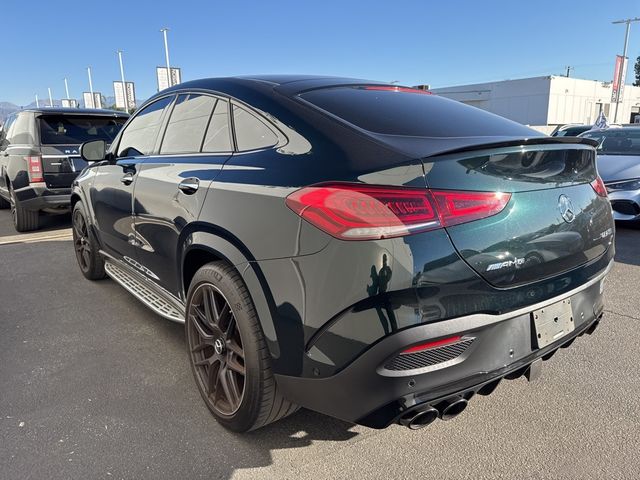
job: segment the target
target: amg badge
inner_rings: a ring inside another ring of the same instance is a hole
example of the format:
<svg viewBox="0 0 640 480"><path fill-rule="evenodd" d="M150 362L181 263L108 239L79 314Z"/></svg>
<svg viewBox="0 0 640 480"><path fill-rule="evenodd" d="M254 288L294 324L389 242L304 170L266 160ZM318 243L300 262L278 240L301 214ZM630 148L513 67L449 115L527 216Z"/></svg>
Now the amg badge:
<svg viewBox="0 0 640 480"><path fill-rule="evenodd" d="M487 267L486 271L493 271L505 268L518 267L525 263L525 258L515 258L514 260L510 260L491 264Z"/></svg>

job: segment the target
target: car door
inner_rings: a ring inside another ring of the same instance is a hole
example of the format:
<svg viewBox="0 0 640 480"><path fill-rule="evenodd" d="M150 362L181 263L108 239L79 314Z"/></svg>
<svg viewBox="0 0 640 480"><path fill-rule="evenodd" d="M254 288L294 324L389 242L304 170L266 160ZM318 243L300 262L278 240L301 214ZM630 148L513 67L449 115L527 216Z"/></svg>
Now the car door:
<svg viewBox="0 0 640 480"><path fill-rule="evenodd" d="M98 167L98 171L90 190L91 201L98 230L103 248L110 255L127 262L135 267L135 239L133 221L133 194L140 165L149 154L153 152L166 110L175 96L171 95L157 100L138 112L126 125L111 150L115 157L112 161L106 161Z"/></svg>
<svg viewBox="0 0 640 480"><path fill-rule="evenodd" d="M180 93L165 120L164 134L158 141L156 153L146 158L139 171L135 190L134 213L138 260L141 270L151 279L178 298L181 294L181 282L178 270L177 255L181 233L186 226L197 219L211 182L217 176L233 150L229 116L229 103L226 99L202 93Z"/></svg>

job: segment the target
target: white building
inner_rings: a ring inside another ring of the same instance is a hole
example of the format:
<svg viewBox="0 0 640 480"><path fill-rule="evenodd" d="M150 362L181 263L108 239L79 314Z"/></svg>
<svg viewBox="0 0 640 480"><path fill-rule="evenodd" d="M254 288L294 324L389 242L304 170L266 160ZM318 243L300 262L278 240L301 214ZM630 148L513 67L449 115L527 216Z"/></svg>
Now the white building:
<svg viewBox="0 0 640 480"><path fill-rule="evenodd" d="M558 125L573 123L580 124L592 124L601 110L612 124L616 105L612 100L612 83L557 76L546 76L433 89L434 93L486 110L548 133ZM640 87L625 85L622 98L618 108L617 123L632 123L636 115L640 116Z"/></svg>

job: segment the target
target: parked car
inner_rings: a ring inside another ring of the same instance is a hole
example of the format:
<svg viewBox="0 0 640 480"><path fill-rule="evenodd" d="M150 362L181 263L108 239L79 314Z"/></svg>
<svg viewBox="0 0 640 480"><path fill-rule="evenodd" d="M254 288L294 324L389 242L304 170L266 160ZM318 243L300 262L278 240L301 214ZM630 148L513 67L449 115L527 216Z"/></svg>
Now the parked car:
<svg viewBox="0 0 640 480"><path fill-rule="evenodd" d="M602 283L613 262L613 221L606 191L596 171L594 141L586 138L555 139L481 110L416 89L350 79L280 76L196 80L165 90L147 101L127 123L107 152L103 140L84 143L80 153L90 164L75 181L72 196L74 245L80 270L90 280L108 275L159 315L185 324L187 349L196 384L206 404L222 425L239 432L260 428L303 407L378 429L397 422L414 429L459 415L476 393L487 395L505 378L536 377L542 361L596 327L603 313Z"/></svg>
<svg viewBox="0 0 640 480"><path fill-rule="evenodd" d="M551 136L577 136L580 134L590 130L594 126L590 125L585 125L568 124L564 125L559 125L551 134Z"/></svg>
<svg viewBox="0 0 640 480"><path fill-rule="evenodd" d="M40 213L51 214L67 213L70 207L71 182L87 164L79 156L79 145L85 141L100 139L110 144L128 117L127 113L105 110L90 110L55 108L39 109L25 109L9 116L0 135L0 208L11 208L13 222L17 231L22 232L38 229Z"/></svg>
<svg viewBox="0 0 640 480"><path fill-rule="evenodd" d="M640 126L627 126L613 129L591 130L581 136L598 141L597 151L598 155L597 166L607 188L614 213L614 219L623 222L632 222L636 223L640 221Z"/></svg>

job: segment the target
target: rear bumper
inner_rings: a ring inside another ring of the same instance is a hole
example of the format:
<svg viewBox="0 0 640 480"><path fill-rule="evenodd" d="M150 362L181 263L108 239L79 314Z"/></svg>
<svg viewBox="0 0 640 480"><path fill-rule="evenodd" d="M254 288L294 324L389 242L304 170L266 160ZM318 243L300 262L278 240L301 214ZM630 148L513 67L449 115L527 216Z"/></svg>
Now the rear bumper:
<svg viewBox="0 0 640 480"><path fill-rule="evenodd" d="M284 395L297 404L342 419L376 428L383 428L397 421L411 410L423 408L428 405L438 407L449 400L461 397L468 399L476 393L489 394L503 378L513 378L525 374L535 360L550 358L559 348L569 345L575 338L592 329L599 321L603 313L602 291L603 281L612 264L607 269L582 286L564 294L508 314L500 315L477 314L409 328L388 336L370 348L337 374L326 378L303 378L276 374L277 381ZM390 370L384 367L404 349L417 343L458 335L473 340L459 356L442 363L405 371ZM543 348L536 347L532 312L569 298L576 326L573 331Z"/></svg>
<svg viewBox="0 0 640 480"><path fill-rule="evenodd" d="M50 189L44 184L32 184L15 191L16 196L21 206L29 210L48 210L46 209L65 211L70 207L71 189Z"/></svg>

